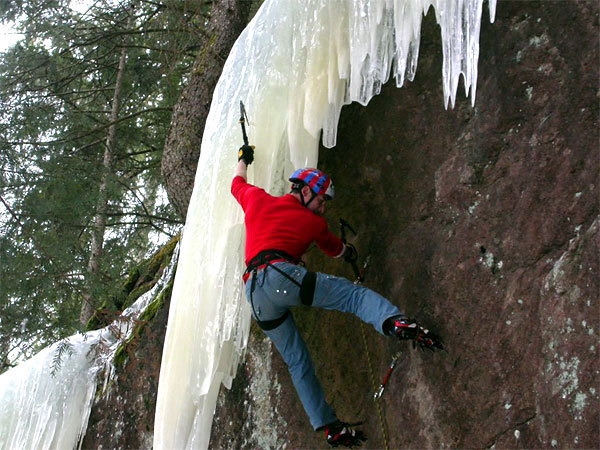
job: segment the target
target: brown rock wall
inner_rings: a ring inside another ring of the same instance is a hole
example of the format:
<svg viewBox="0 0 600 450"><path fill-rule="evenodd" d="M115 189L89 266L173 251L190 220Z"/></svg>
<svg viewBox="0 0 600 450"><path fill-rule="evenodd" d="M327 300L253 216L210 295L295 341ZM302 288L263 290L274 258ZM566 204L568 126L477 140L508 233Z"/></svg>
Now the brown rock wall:
<svg viewBox="0 0 600 450"><path fill-rule="evenodd" d="M598 366L600 221L599 216L600 158L598 132L598 3L594 1L533 2L499 1L494 25L483 21L476 106L460 92L454 109L445 110L441 90L441 50L438 28L430 12L424 25L417 78L399 90L390 84L365 108L354 104L343 109L336 148L321 151L320 166L333 175L338 193L329 210L332 228L342 216L360 233L353 240L362 256L372 257L365 282L444 337L448 351L431 355L379 335L349 315L305 309L295 311L325 388L340 417L347 421L364 420L368 448L596 448L600 447ZM321 434L313 433L293 389L286 368L257 330L253 330L246 362L240 368L231 391L222 390L213 427L212 448L328 448ZM156 380L162 340L149 335L129 349L145 364L128 363L112 399L99 400L84 447L138 448L148 444L147 436L152 427ZM313 269L353 277L349 267L311 252L306 260ZM371 398L393 355L401 348L403 355L380 404ZM164 310L147 330L148 334L167 323Z"/></svg>
<svg viewBox="0 0 600 450"><path fill-rule="evenodd" d="M340 314L301 309L294 314L303 327L325 388L343 420L365 420L369 448L592 448L600 446L598 394L599 243L598 34L598 4L593 2L499 2L495 24L483 23L476 105L459 93L455 109L444 110L440 79L441 53L437 27L429 14L423 33L417 79L400 89L390 85L365 108L355 104L343 108L336 149L322 149L319 165L333 175L338 194L329 209L332 228L342 216L360 232L354 241L362 256L372 256L366 283L446 338L447 353L424 354L365 329L366 346L358 319ZM279 356L274 354L272 369L282 391L266 400L286 423L286 448L327 448L322 436L311 431ZM400 348L405 352L380 405L372 401L373 382L378 385L393 354ZM312 268L353 277L350 269L312 252L307 259ZM222 442L217 428L213 443Z"/></svg>

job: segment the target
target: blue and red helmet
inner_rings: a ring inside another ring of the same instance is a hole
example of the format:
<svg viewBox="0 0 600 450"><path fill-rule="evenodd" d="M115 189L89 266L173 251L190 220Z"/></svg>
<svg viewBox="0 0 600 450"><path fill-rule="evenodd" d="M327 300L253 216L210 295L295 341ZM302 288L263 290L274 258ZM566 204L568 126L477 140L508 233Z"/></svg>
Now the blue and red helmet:
<svg viewBox="0 0 600 450"><path fill-rule="evenodd" d="M293 183L292 188L301 187L305 185L309 186L313 193L317 195L325 195L329 200L334 198L334 187L331 178L323 172L315 168L303 168L295 171L288 180Z"/></svg>

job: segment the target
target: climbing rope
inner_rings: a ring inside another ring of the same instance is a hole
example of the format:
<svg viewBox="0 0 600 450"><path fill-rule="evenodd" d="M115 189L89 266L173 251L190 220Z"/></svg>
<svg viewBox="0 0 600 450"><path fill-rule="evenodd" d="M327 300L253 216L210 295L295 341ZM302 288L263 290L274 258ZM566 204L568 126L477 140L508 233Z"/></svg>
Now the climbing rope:
<svg viewBox="0 0 600 450"><path fill-rule="evenodd" d="M360 325L363 342L367 359L369 375L373 391L376 389L376 383L369 350L366 336L364 322L360 321ZM387 427L387 424L385 420L381 404L382 403L376 400L376 406L378 414L380 427L384 446L382 447L386 450L389 450Z"/></svg>
<svg viewBox="0 0 600 450"><path fill-rule="evenodd" d="M376 400L376 404L384 447L385 450L389 450L387 425L381 403L379 399L383 391L382 386L384 387L394 367L389 368L384 381L377 392L377 385L375 379L374 372L366 335L364 322L360 319L360 326L363 343L367 360L368 370L372 388L375 393L374 399ZM359 269L355 260L349 261L355 274L354 284L359 285L363 283L366 270L370 262L370 256L366 257L362 269ZM355 235L357 234L347 221L340 219L341 237L342 241L346 244L346 229L348 229Z"/></svg>

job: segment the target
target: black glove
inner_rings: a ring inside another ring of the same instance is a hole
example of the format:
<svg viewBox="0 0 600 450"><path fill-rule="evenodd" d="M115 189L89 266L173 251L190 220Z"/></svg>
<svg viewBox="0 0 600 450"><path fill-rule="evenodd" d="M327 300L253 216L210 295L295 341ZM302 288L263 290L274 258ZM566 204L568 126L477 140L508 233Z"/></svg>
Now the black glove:
<svg viewBox="0 0 600 450"><path fill-rule="evenodd" d="M343 256L344 260L349 263L355 263L358 259L358 253L354 245L345 243L345 250Z"/></svg>
<svg viewBox="0 0 600 450"><path fill-rule="evenodd" d="M254 146L246 145L244 145L239 149L238 154L238 161L243 160L244 162L247 166L251 164L253 162L254 158Z"/></svg>

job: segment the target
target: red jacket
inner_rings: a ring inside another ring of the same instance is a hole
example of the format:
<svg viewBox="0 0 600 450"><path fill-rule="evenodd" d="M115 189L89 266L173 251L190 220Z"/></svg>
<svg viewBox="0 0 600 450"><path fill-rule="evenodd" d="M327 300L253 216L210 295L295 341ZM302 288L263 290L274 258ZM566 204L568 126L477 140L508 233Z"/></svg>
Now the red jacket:
<svg viewBox="0 0 600 450"><path fill-rule="evenodd" d="M284 251L298 261L314 241L325 254L334 257L340 257L345 249L342 240L329 231L327 223L325 219L301 205L297 198L289 194L278 197L270 195L262 189L250 184L241 175L232 179L231 192L242 207L245 213L246 236L245 259L246 264L262 250L277 250Z"/></svg>

